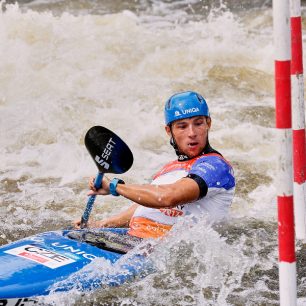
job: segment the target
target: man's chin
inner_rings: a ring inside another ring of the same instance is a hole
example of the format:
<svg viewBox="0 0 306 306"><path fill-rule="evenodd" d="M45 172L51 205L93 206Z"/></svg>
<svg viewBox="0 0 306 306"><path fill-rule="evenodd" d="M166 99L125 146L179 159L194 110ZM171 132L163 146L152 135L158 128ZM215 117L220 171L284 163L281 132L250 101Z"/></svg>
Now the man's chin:
<svg viewBox="0 0 306 306"><path fill-rule="evenodd" d="M199 156L201 152L202 151L196 150L197 151L193 150L187 150L189 151L185 153L189 158L193 158Z"/></svg>

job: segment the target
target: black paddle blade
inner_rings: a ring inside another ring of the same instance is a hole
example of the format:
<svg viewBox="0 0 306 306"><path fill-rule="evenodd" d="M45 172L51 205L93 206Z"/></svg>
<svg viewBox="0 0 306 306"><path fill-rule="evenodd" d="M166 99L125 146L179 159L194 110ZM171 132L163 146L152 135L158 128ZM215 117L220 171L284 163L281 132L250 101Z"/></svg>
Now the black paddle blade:
<svg viewBox="0 0 306 306"><path fill-rule="evenodd" d="M94 160L100 172L105 173L109 173L120 174L125 172L129 170L133 163L133 155L128 146L115 134L111 131L104 127L100 126L94 126L88 130L85 136L85 145L90 154Z"/></svg>

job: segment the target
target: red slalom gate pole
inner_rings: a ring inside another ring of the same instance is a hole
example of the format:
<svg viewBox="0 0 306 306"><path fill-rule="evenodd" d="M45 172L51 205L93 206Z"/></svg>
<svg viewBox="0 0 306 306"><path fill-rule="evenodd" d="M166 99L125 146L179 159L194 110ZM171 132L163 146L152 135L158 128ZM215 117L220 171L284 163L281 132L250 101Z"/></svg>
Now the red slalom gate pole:
<svg viewBox="0 0 306 306"><path fill-rule="evenodd" d="M290 69L291 63L290 22L290 17L289 0L273 0L273 7L274 38L275 50L275 93L276 115L276 127L279 144L278 149L278 159L277 198L278 204L278 229L279 251L279 274L280 306L296 306L297 299L296 286L296 268L295 247L294 224L293 199L292 154L291 104L291 88Z"/></svg>
<svg viewBox="0 0 306 306"><path fill-rule="evenodd" d="M304 90L303 63L302 38L301 6L300 0L291 0L291 50L292 54L291 65L292 112L293 144L293 155L294 177L294 183L293 187L294 199L295 225L295 232L298 239L306 239L305 198L305 121Z"/></svg>

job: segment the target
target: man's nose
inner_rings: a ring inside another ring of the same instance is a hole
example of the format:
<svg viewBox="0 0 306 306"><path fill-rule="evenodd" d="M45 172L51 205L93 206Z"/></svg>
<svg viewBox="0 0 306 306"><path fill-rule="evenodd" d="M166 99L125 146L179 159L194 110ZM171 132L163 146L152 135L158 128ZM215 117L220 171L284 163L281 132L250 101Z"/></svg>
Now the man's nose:
<svg viewBox="0 0 306 306"><path fill-rule="evenodd" d="M196 135L195 130L195 128L191 123L188 127L188 136L190 136L191 137Z"/></svg>

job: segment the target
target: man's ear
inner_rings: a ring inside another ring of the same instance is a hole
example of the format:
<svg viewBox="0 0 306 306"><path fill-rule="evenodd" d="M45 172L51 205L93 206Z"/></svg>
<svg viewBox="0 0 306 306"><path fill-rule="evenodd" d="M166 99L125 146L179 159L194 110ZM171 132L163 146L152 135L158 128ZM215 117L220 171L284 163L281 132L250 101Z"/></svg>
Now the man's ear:
<svg viewBox="0 0 306 306"><path fill-rule="evenodd" d="M165 127L165 130L169 137L170 135L171 137L171 130L169 126L167 124Z"/></svg>
<svg viewBox="0 0 306 306"><path fill-rule="evenodd" d="M209 129L211 128L211 122L212 122L210 117L206 117L206 121Z"/></svg>

